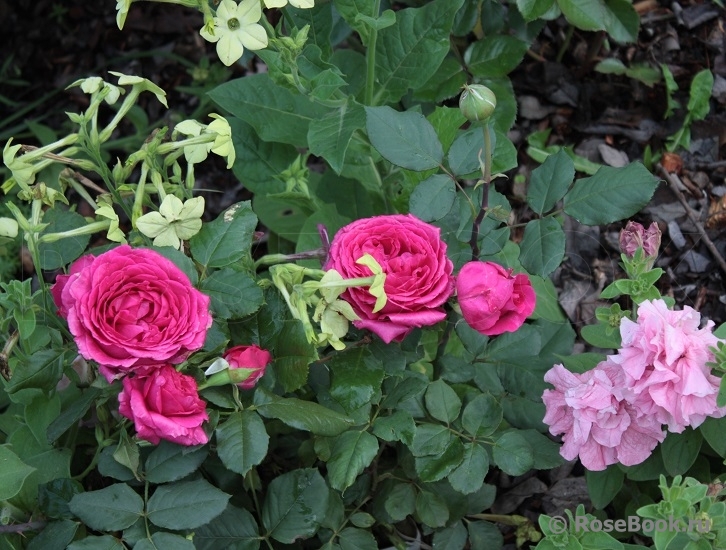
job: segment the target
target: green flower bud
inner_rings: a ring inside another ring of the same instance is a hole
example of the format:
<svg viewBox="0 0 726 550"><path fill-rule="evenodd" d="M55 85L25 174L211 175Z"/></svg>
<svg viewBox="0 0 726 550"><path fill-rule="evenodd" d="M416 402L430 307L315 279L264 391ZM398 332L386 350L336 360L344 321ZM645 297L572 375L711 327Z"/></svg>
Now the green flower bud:
<svg viewBox="0 0 726 550"><path fill-rule="evenodd" d="M463 115L471 122L484 121L488 119L494 111L496 106L496 95L487 87L482 85L474 84L464 86L464 90L459 99L459 107Z"/></svg>

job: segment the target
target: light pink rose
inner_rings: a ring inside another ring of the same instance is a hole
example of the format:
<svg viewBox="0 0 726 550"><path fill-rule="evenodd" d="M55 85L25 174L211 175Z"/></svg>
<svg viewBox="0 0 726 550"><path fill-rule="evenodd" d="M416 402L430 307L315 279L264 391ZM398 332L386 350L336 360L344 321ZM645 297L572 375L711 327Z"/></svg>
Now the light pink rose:
<svg viewBox="0 0 726 550"><path fill-rule="evenodd" d="M368 292L368 287L350 288L342 296L352 307L361 320L354 321L355 327L371 330L387 343L401 340L415 327L430 326L445 319L446 314L442 307L453 292L453 265L446 255L446 244L441 240L440 229L423 222L410 215L387 215L357 220L339 230L331 243L329 257L324 269L335 269L346 279L372 276L372 271L367 267L355 262L366 254L370 254L381 266L386 276L384 288L388 299L384 309L373 314L376 298Z"/></svg>
<svg viewBox="0 0 726 550"><path fill-rule="evenodd" d="M639 305L637 323L623 317L621 324L622 347L617 354L610 357L612 361L620 365L625 375L626 395L631 400L641 396L652 402L651 411L662 423L667 423L670 431L681 433L687 426L696 428L708 417L722 417L726 412L726 408L719 409L716 404L720 379L712 374L707 363L715 361L709 347L716 347L719 340L712 334L713 322L709 321L704 328L700 328L701 315L691 307L685 306L682 311L671 311L662 299L651 301L644 301Z"/></svg>
<svg viewBox="0 0 726 550"><path fill-rule="evenodd" d="M209 310L209 298L194 288L187 277L174 263L152 250L131 248L125 244L84 262L84 267L61 283L61 304L79 351L84 358L95 361L104 367L101 372L108 378L118 377L143 366L182 362L192 352L202 347L212 320Z"/></svg>
<svg viewBox="0 0 726 550"><path fill-rule="evenodd" d="M149 376L130 375L123 378L123 389L119 396L119 410L120 414L133 421L138 437L157 445L161 439L188 446L202 444L208 442L208 437L201 425L208 420L205 402L199 397L195 380L190 376L178 372L168 363L149 370Z"/></svg>
<svg viewBox="0 0 726 550"><path fill-rule="evenodd" d="M224 359L228 362L230 370L230 375L233 380L240 374L248 374L247 378L237 384L242 389L250 389L254 387L256 383L263 375L267 366L272 362L272 356L268 351L261 348L256 345L242 345L233 347L227 350L224 355Z"/></svg>
<svg viewBox="0 0 726 550"><path fill-rule="evenodd" d="M543 401L546 407L544 422L550 426L549 431L554 435L563 434L563 445L559 452L569 461L579 457L583 465L591 471L603 470L609 465L619 462L628 466L643 462L666 436L658 420L642 410L638 400L632 403L623 399L621 388L624 382L624 375L618 365L605 361L593 369L581 374L575 374L557 364L545 374L545 381L554 385L555 390L544 390Z"/></svg>
<svg viewBox="0 0 726 550"><path fill-rule="evenodd" d="M512 275L512 271L492 262L472 261L463 266L456 280L457 299L465 320L473 328L483 334L490 336L516 331L533 312L536 304L536 295L526 274Z"/></svg>

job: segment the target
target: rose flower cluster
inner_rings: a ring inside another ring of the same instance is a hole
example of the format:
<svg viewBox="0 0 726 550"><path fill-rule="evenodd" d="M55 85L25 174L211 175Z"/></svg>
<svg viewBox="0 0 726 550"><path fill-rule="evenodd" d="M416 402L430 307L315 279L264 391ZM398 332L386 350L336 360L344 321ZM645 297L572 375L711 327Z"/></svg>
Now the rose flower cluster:
<svg viewBox="0 0 726 550"><path fill-rule="evenodd" d="M441 230L410 215L385 215L358 220L342 228L332 241L325 269L336 269L345 279L371 276L371 269L356 262L367 253L378 262L386 276L385 287L387 303L380 311L374 312L375 297L365 288L349 288L342 296L351 306L360 319L353 322L357 328L369 329L387 343L401 340L415 328L436 324L447 317L443 306L455 291L465 321L476 330L488 336L492 336L517 330L534 310L536 298L528 277L523 274L513 275L511 271L491 262L473 261L464 265L457 278L453 276L453 264L446 254L447 247L440 234Z"/></svg>
<svg viewBox="0 0 726 550"><path fill-rule="evenodd" d="M664 300L643 301L638 308L637 323L623 317L620 327L623 347L593 369L581 374L573 374L561 365L555 365L545 376L545 380L554 386L554 390L544 390L543 399L546 409L544 420L553 435L563 434L562 456L570 461L578 456L588 470L603 470L610 464L619 463L628 466L643 462L666 436L661 426L666 424L669 431L679 433L687 427L697 428L707 417L723 417L726 410L716 405L720 379L712 374L708 363L715 361L712 349L719 341L712 333L713 322L709 321L704 328L700 328L700 313L687 306L681 311L669 310Z"/></svg>
<svg viewBox="0 0 726 550"><path fill-rule="evenodd" d="M205 444L209 439L201 425L208 420L205 403L200 397L195 379L173 368L203 346L212 318L209 309L210 298L194 288L187 277L174 263L150 249L134 249L125 244L97 256L87 255L73 263L68 275L59 275L51 290L59 314L66 319L79 351L84 358L98 363L100 373L110 382L121 378L123 387L119 397L119 413L133 421L139 437L156 444L162 439L185 445ZM254 367L249 371L263 371L271 357L253 357L257 363L238 361L243 347L253 349L257 346L239 346L229 350L225 356L232 369L238 366Z"/></svg>

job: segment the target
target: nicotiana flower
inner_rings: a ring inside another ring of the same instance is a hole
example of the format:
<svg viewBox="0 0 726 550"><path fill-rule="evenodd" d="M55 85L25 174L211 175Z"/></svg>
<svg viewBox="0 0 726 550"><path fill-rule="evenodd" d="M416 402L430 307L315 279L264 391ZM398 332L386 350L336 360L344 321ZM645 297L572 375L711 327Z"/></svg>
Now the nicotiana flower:
<svg viewBox="0 0 726 550"><path fill-rule="evenodd" d="M268 39L265 29L258 23L263 15L259 0L243 0L238 4L233 0L222 0L213 19L213 25L208 23L200 31L201 36L208 41L217 43L216 50L220 59L225 65L230 66L242 56L245 48L252 50L258 50L267 47Z"/></svg>
<svg viewBox="0 0 726 550"><path fill-rule="evenodd" d="M229 124L225 118L212 112L209 116L214 119L208 126L193 120L185 120L175 125L174 132L193 137L197 137L204 134L216 134L213 142L199 143L194 143L184 146L184 155L188 163L195 164L202 162L207 158L209 151L227 158L227 168L231 168L235 159L235 151Z"/></svg>
<svg viewBox="0 0 726 550"><path fill-rule="evenodd" d="M133 0L117 0L116 10L117 10L116 22L119 29L122 30L129 10Z"/></svg>
<svg viewBox="0 0 726 550"><path fill-rule="evenodd" d="M114 71L110 71L108 73L118 77L118 85L121 86L131 85L134 89L138 89L139 92L144 91L148 91L152 93L157 97L158 101L168 108L166 97L166 92L158 86L149 80L141 77L130 75L126 75L122 73Z"/></svg>
<svg viewBox="0 0 726 550"><path fill-rule="evenodd" d="M91 94L102 91L105 87L107 91L104 100L108 105L113 105L125 91L121 88L112 84L106 82L100 77L95 76L81 79L75 81L67 87L79 86L84 93Z"/></svg>
<svg viewBox="0 0 726 550"><path fill-rule="evenodd" d="M174 195L167 195L162 202L158 212L150 212L140 217L136 223L138 230L148 237L154 238L153 244L160 247L169 246L179 249L183 240L187 240L199 232L202 226L201 217L204 211L204 197L197 197L183 202Z"/></svg>
<svg viewBox="0 0 726 550"><path fill-rule="evenodd" d="M265 5L268 9L271 8L278 8L283 7L289 3L289 4L297 8L306 9L314 7L314 0L264 0Z"/></svg>

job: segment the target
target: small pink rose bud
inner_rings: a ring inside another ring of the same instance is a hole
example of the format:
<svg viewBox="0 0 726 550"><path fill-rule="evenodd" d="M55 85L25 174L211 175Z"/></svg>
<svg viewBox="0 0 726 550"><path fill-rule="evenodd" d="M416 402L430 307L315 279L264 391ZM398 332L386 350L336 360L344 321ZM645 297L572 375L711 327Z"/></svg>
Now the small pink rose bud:
<svg viewBox="0 0 726 550"><path fill-rule="evenodd" d="M651 223L647 230L640 223L629 221L621 232L619 240L621 251L629 258L633 258L638 248L642 248L644 257L651 259L651 266L658 254L661 241L661 232L656 222Z"/></svg>
<svg viewBox="0 0 726 550"><path fill-rule="evenodd" d="M472 328L485 335L492 336L516 331L533 312L536 304L536 296L528 276L524 274L513 275L512 271L492 262L472 261L463 266L456 280L457 299L465 320Z"/></svg>
<svg viewBox="0 0 726 550"><path fill-rule="evenodd" d="M231 380L237 384L241 389L250 389L254 387L256 383L263 375L267 366L272 362L272 356L268 351L261 348L256 345L240 346L233 347L227 350L223 356L229 365L229 373Z"/></svg>

